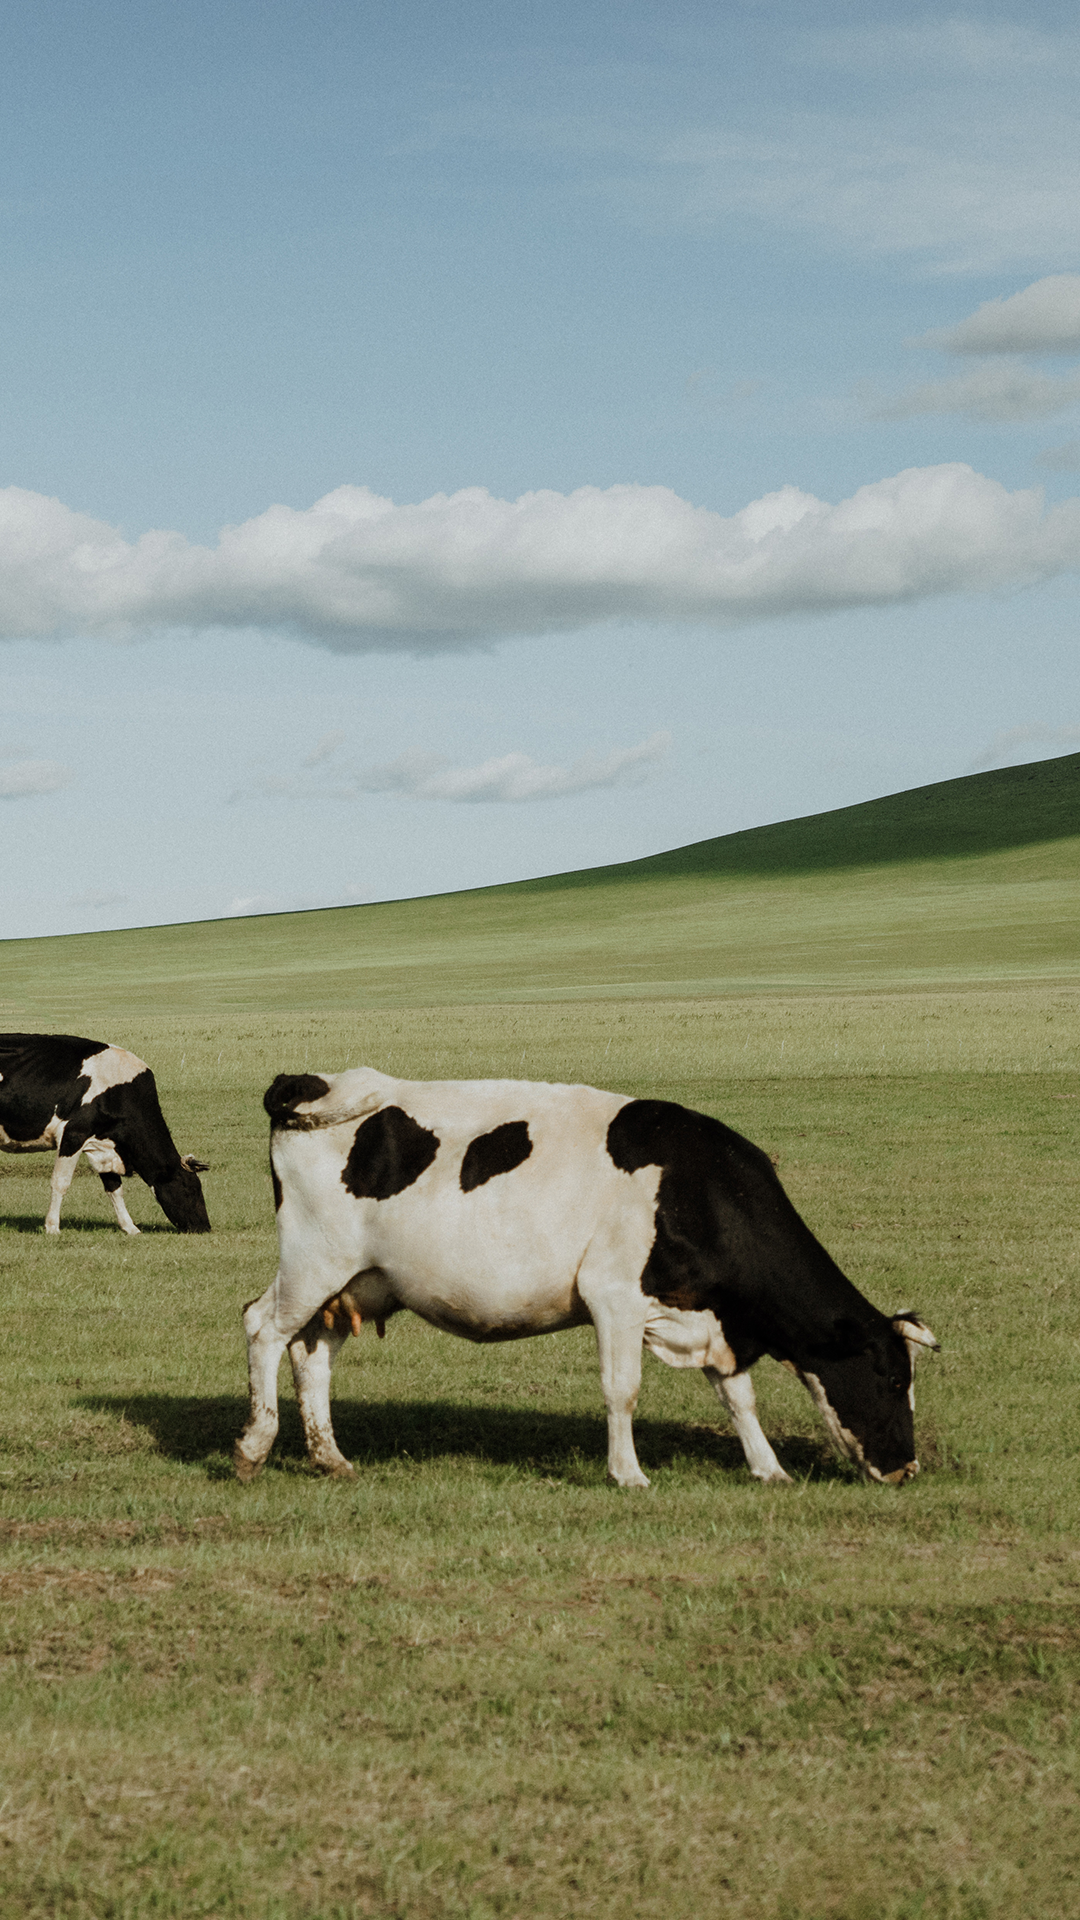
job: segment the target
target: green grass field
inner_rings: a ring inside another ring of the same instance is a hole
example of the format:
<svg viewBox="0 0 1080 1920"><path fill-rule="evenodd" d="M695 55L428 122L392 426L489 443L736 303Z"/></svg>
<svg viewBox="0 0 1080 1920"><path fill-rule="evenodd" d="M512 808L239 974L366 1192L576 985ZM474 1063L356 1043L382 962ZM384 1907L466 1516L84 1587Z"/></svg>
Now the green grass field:
<svg viewBox="0 0 1080 1920"><path fill-rule="evenodd" d="M48 1159L0 1157L0 1236L7 1362L0 1444L0 1576L4 1605L0 1782L0 1915L315 1920L733 1915L734 1920L1073 1920L1080 1881L1077 1189L1080 755L586 875L424 902L0 946L0 1024L114 1037L152 1060L178 1145L209 1161L210 1239L175 1236L137 1181L127 1191L143 1237L124 1240L96 1179L76 1178L59 1241L43 1238ZM578 1079L683 1101L719 1115L778 1153L788 1191L847 1272L882 1308L922 1310L944 1345L920 1370L916 1422L924 1474L904 1491L861 1486L828 1452L808 1398L767 1360L756 1371L763 1423L796 1484L759 1488L704 1383L647 1361L635 1436L652 1489L623 1495L604 1485L605 1430L591 1333L478 1349L401 1318L348 1344L336 1376L336 1430L360 1477L331 1485L309 1475L288 1389L280 1441L260 1482L240 1489L228 1461L245 1406L240 1305L273 1277L275 1248L261 1091L278 1070L364 1061L404 1074Z"/></svg>

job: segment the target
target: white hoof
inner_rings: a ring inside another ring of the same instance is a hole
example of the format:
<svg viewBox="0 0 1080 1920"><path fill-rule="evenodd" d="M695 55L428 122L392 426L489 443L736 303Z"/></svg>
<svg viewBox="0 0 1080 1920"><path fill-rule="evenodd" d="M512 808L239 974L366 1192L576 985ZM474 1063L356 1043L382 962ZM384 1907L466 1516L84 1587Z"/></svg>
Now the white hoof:
<svg viewBox="0 0 1080 1920"><path fill-rule="evenodd" d="M758 1472L752 1472L752 1477L760 1483L765 1484L792 1484L791 1478L783 1469L778 1467L774 1470L765 1470Z"/></svg>
<svg viewBox="0 0 1080 1920"><path fill-rule="evenodd" d="M649 1487L650 1483L648 1479L638 1467L637 1469L620 1475L609 1470L607 1477L612 1484L624 1489L644 1489Z"/></svg>

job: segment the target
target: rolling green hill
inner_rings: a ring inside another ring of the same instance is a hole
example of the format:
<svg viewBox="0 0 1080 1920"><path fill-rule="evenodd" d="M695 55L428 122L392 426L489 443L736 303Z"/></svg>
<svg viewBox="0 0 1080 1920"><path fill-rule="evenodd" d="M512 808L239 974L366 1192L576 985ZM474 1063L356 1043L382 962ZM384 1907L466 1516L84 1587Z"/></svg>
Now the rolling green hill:
<svg viewBox="0 0 1080 1920"><path fill-rule="evenodd" d="M1080 753L1057 759L952 779L852 806L705 840L643 859L517 884L531 891L641 879L654 876L799 874L920 860L953 859L1000 852L1080 835Z"/></svg>
<svg viewBox="0 0 1080 1920"><path fill-rule="evenodd" d="M856 806L708 840L642 860L468 892L361 906L0 944L0 1024L84 1025L121 1007L129 1011L316 1010L639 996L681 998L730 992L827 990L1076 979L1080 967L1080 753L1061 758L952 780Z"/></svg>

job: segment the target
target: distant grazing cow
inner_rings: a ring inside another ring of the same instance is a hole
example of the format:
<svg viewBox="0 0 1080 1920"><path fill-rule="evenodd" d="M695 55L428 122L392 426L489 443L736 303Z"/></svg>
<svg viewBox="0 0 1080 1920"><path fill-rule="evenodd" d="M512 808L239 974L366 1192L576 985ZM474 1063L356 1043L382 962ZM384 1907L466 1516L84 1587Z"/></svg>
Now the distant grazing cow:
<svg viewBox="0 0 1080 1920"><path fill-rule="evenodd" d="M0 1034L0 1150L17 1153L56 1150L45 1233L59 1233L62 1202L72 1180L79 1154L83 1152L111 1199L119 1225L127 1234L139 1233L122 1197L122 1175L136 1173L150 1186L168 1219L182 1232L206 1232L211 1229L198 1175L206 1164L177 1152L161 1111L154 1076L145 1062L123 1049L104 1043L62 1035Z"/></svg>
<svg viewBox="0 0 1080 1920"><path fill-rule="evenodd" d="M670 1366L701 1368L729 1411L754 1478L787 1479L758 1422L749 1369L765 1353L788 1365L809 1389L835 1445L871 1479L901 1483L914 1475L913 1367L916 1348L937 1344L915 1313L885 1317L847 1280L793 1209L766 1154L721 1123L675 1104L572 1086L515 1082L409 1083L361 1067L343 1074L278 1076L266 1094L280 1246L280 1270L268 1290L245 1310L252 1411L234 1454L239 1478L249 1481L265 1462L277 1431L277 1370L288 1347L311 1461L330 1475L352 1472L333 1438L329 1400L331 1365L348 1330L408 1308L436 1326L481 1342L513 1339L593 1322L609 1432L608 1476L622 1487L646 1486L631 1436L644 1345Z"/></svg>

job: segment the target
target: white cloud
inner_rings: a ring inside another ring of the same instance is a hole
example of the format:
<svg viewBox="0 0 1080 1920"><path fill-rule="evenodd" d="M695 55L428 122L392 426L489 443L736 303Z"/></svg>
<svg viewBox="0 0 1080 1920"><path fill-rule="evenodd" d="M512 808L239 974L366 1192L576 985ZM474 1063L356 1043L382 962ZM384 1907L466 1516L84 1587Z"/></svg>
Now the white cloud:
<svg viewBox="0 0 1080 1920"><path fill-rule="evenodd" d="M1014 422L1047 417L1073 406L1080 398L1080 370L1061 376L1047 376L1010 359L996 358L987 360L969 372L917 385L891 400L876 403L871 410L875 417L886 419L906 418L926 414L961 414L986 422Z"/></svg>
<svg viewBox="0 0 1080 1920"><path fill-rule="evenodd" d="M604 757L590 752L568 766L538 764L521 751L495 757L473 767L454 767L444 756L407 752L384 766L371 768L357 775L353 784L356 790L372 792L400 792L422 799L473 802L521 802L555 798L641 780L666 753L672 740L669 733L659 732L638 746L613 750Z"/></svg>
<svg viewBox="0 0 1080 1920"><path fill-rule="evenodd" d="M1052 728L1044 725L1027 724L999 733L984 752L969 764L968 772L974 772L1006 759L1018 751L1029 750L1033 747L1055 747L1064 752L1080 746L1080 726Z"/></svg>
<svg viewBox="0 0 1080 1920"><path fill-rule="evenodd" d="M942 593L991 590L1044 580L1080 567L1080 498L1045 507L1040 489L1012 492L961 463L914 469L871 483L835 506L789 485L728 517L688 503L668 488L632 485L529 493L510 503L478 487L400 507L362 487L342 486L305 511L277 505L242 526L224 529L216 549L191 545L178 533L153 532L130 544L113 528L24 489L0 490L0 634L13 638L83 633L129 637L161 628L259 628L280 630L343 652L464 650L507 636L572 630L607 621L690 622L729 627L760 619L906 601Z"/></svg>
<svg viewBox="0 0 1080 1920"><path fill-rule="evenodd" d="M1063 273L1043 278L1010 297L991 300L953 327L930 331L913 344L932 346L957 354L1041 352L1062 352L1080 348L1080 273Z"/></svg>
<svg viewBox="0 0 1080 1920"><path fill-rule="evenodd" d="M54 761L34 759L0 762L0 798L9 799L50 794L69 784L73 776L70 769Z"/></svg>

